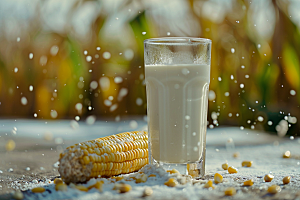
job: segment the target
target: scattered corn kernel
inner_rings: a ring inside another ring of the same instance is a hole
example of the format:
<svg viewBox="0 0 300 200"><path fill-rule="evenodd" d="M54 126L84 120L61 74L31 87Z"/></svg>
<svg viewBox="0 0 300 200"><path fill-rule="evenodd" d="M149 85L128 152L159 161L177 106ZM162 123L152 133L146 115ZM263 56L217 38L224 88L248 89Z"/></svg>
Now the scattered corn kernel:
<svg viewBox="0 0 300 200"><path fill-rule="evenodd" d="M236 194L236 189L234 187L231 187L227 188L224 192L226 196L232 196Z"/></svg>
<svg viewBox="0 0 300 200"><path fill-rule="evenodd" d="M93 188L94 188L100 191L101 193L103 191L103 187L102 186L104 182L102 181L98 181L93 185L89 186L88 189L89 190Z"/></svg>
<svg viewBox="0 0 300 200"><path fill-rule="evenodd" d="M147 187L144 189L143 196L143 197L150 196L153 194L153 190L149 187Z"/></svg>
<svg viewBox="0 0 300 200"><path fill-rule="evenodd" d="M273 185L268 188L268 193L273 194L275 194L281 191L281 190L280 186L276 185Z"/></svg>
<svg viewBox="0 0 300 200"><path fill-rule="evenodd" d="M266 174L264 178L265 182L271 182L273 180L274 176L270 174L267 174L267 176Z"/></svg>
<svg viewBox="0 0 300 200"><path fill-rule="evenodd" d="M206 184L205 183L204 188L210 188L214 189L213 182L212 180L208 180Z"/></svg>
<svg viewBox="0 0 300 200"><path fill-rule="evenodd" d="M116 176L118 177L113 177L110 179L115 179L117 181L123 180L125 178L122 176Z"/></svg>
<svg viewBox="0 0 300 200"><path fill-rule="evenodd" d="M45 188L41 187L35 187L37 188L33 188L31 191L34 193L43 193L45 190Z"/></svg>
<svg viewBox="0 0 300 200"><path fill-rule="evenodd" d="M254 180L253 179L249 179L251 180L248 180L244 182L244 186L252 186L254 184Z"/></svg>
<svg viewBox="0 0 300 200"><path fill-rule="evenodd" d="M156 175L155 174L151 174L147 177L156 177Z"/></svg>
<svg viewBox="0 0 300 200"><path fill-rule="evenodd" d="M166 185L169 187L175 187L177 184L174 178L171 178L166 182L163 184Z"/></svg>
<svg viewBox="0 0 300 200"><path fill-rule="evenodd" d="M147 181L148 176L145 174L139 174L138 176L137 174L136 181L134 182L139 183L143 183Z"/></svg>
<svg viewBox="0 0 300 200"><path fill-rule="evenodd" d="M14 141L15 140L8 140L5 146L6 150L9 151L13 151L14 150L16 145Z"/></svg>
<svg viewBox="0 0 300 200"><path fill-rule="evenodd" d="M239 152L235 152L233 155L234 158L237 158L241 155L240 154Z"/></svg>
<svg viewBox="0 0 300 200"><path fill-rule="evenodd" d="M287 184L290 183L291 177L289 176L287 176L283 178L283 184Z"/></svg>
<svg viewBox="0 0 300 200"><path fill-rule="evenodd" d="M24 197L23 193L20 191L19 190L15 191L12 195L12 198L16 200L22 200Z"/></svg>
<svg viewBox="0 0 300 200"><path fill-rule="evenodd" d="M223 176L221 174L217 173L215 173L214 178L214 182L217 184L222 182L223 180Z"/></svg>
<svg viewBox="0 0 300 200"><path fill-rule="evenodd" d="M224 163L223 165L222 163L222 168L225 170L229 169L228 168L228 163Z"/></svg>
<svg viewBox="0 0 300 200"><path fill-rule="evenodd" d="M121 184L119 188L120 193L124 193L128 192L133 188L128 184Z"/></svg>
<svg viewBox="0 0 300 200"><path fill-rule="evenodd" d="M242 163L242 167L251 167L253 162L254 161L243 161Z"/></svg>
<svg viewBox="0 0 300 200"><path fill-rule="evenodd" d="M283 158L290 158L291 156L291 152L290 151L286 151L283 155Z"/></svg>
<svg viewBox="0 0 300 200"><path fill-rule="evenodd" d="M63 183L63 181L59 178L55 178L55 180L53 181L55 185L59 183Z"/></svg>
<svg viewBox="0 0 300 200"><path fill-rule="evenodd" d="M175 174L173 173L179 174L181 173L177 170L175 169L171 169L173 170L168 170L166 171L170 173L171 174Z"/></svg>
<svg viewBox="0 0 300 200"><path fill-rule="evenodd" d="M65 183L61 182L62 183L57 183L55 186L55 190L58 191L67 191L67 185Z"/></svg>
<svg viewBox="0 0 300 200"><path fill-rule="evenodd" d="M228 172L231 174L239 172L238 171L238 169L232 166L231 165L228 169Z"/></svg>
<svg viewBox="0 0 300 200"><path fill-rule="evenodd" d="M87 192L89 189L86 187L82 185L76 185L75 188L81 191Z"/></svg>

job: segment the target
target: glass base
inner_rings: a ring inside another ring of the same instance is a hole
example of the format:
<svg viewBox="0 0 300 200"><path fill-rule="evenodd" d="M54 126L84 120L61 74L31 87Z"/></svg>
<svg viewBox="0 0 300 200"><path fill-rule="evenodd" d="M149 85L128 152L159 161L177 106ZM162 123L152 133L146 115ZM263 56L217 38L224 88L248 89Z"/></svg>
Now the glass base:
<svg viewBox="0 0 300 200"><path fill-rule="evenodd" d="M202 158L200 161L199 161L192 163L185 163L181 164L173 163L167 163L156 161L155 159L151 158L150 160L151 164L157 164L162 167L166 170L170 170L175 169L180 172L180 174L186 175L190 175L193 178L199 178L204 176L205 174L205 163Z"/></svg>

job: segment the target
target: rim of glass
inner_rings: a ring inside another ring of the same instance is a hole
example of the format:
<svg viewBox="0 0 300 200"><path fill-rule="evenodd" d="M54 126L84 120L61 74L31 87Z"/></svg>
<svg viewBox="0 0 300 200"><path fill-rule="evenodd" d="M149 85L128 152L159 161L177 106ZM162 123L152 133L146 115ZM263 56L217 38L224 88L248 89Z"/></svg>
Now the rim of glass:
<svg viewBox="0 0 300 200"><path fill-rule="evenodd" d="M178 45L183 44L187 45L192 44L190 45L200 44L204 44L211 43L211 40L206 38L188 37L163 37L159 38L152 38L144 40L144 43L147 44L156 44L173 45Z"/></svg>

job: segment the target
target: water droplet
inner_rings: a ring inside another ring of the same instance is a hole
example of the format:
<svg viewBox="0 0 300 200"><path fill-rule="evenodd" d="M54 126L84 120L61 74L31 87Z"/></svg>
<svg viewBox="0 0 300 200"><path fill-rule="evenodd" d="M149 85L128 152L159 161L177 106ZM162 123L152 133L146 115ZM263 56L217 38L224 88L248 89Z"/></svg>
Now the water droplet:
<svg viewBox="0 0 300 200"><path fill-rule="evenodd" d="M100 51L98 50L102 49L100 47L96 47L96 50Z"/></svg>
<svg viewBox="0 0 300 200"><path fill-rule="evenodd" d="M290 136L290 139L293 140L294 140L294 136Z"/></svg>
<svg viewBox="0 0 300 200"><path fill-rule="evenodd" d="M134 56L134 51L131 49L126 49L124 52L124 56L126 60L132 60Z"/></svg>
<svg viewBox="0 0 300 200"><path fill-rule="evenodd" d="M141 98L137 98L136 100L136 104L139 106L141 106L143 104L143 100Z"/></svg>
<svg viewBox="0 0 300 200"><path fill-rule="evenodd" d="M111 101L115 98L113 96L109 96L108 99L109 100Z"/></svg>
<svg viewBox="0 0 300 200"><path fill-rule="evenodd" d="M234 76L232 75L230 77L232 81L234 78Z"/></svg>
<svg viewBox="0 0 300 200"><path fill-rule="evenodd" d="M130 128L135 129L139 126L138 125L137 121L133 120L132 119L129 123Z"/></svg>
<svg viewBox="0 0 300 200"><path fill-rule="evenodd" d="M195 151L198 151L198 147L193 147L194 152Z"/></svg>
<svg viewBox="0 0 300 200"><path fill-rule="evenodd" d="M244 69L246 67L243 65L241 65L241 68Z"/></svg>
<svg viewBox="0 0 300 200"><path fill-rule="evenodd" d="M284 116L284 119L287 120L288 120L288 116Z"/></svg>
<svg viewBox="0 0 300 200"><path fill-rule="evenodd" d="M25 169L26 171L30 171L30 167L26 167Z"/></svg>
<svg viewBox="0 0 300 200"><path fill-rule="evenodd" d="M114 19L118 20L120 18L117 17Z"/></svg>
<svg viewBox="0 0 300 200"><path fill-rule="evenodd" d="M20 37L17 37L17 42L20 42Z"/></svg>
<svg viewBox="0 0 300 200"><path fill-rule="evenodd" d="M295 117L289 116L288 118L288 122L292 124L296 124L297 122L297 118Z"/></svg>
<svg viewBox="0 0 300 200"><path fill-rule="evenodd" d="M29 91L33 91L33 86L31 84L29 87Z"/></svg>
<svg viewBox="0 0 300 200"><path fill-rule="evenodd" d="M244 88L244 84L241 83L240 86L240 88Z"/></svg>
<svg viewBox="0 0 300 200"><path fill-rule="evenodd" d="M100 86L103 91L107 91L109 89L110 85L110 81L108 77L101 77L99 81Z"/></svg>
<svg viewBox="0 0 300 200"><path fill-rule="evenodd" d="M26 97L22 97L21 100L21 104L23 105L27 105L28 102Z"/></svg>
<svg viewBox="0 0 300 200"><path fill-rule="evenodd" d="M93 89L95 89L99 86L98 85L97 81L92 81L90 84L90 88Z"/></svg>
<svg viewBox="0 0 300 200"><path fill-rule="evenodd" d="M111 106L112 104L112 102L106 99L105 101L104 99L104 105L107 106Z"/></svg>
<svg viewBox="0 0 300 200"><path fill-rule="evenodd" d="M14 72L17 73L18 72L18 68L14 68Z"/></svg>
<svg viewBox="0 0 300 200"><path fill-rule="evenodd" d="M86 59L87 62L89 62L93 59L92 58L91 56L87 56Z"/></svg>
<svg viewBox="0 0 300 200"><path fill-rule="evenodd" d="M92 106L88 106L88 110L92 110Z"/></svg>
<svg viewBox="0 0 300 200"><path fill-rule="evenodd" d="M242 126L240 126L240 130L244 130L244 127Z"/></svg>
<svg viewBox="0 0 300 200"><path fill-rule="evenodd" d="M260 48L261 48L261 44L258 44L257 47Z"/></svg>
<svg viewBox="0 0 300 200"><path fill-rule="evenodd" d="M230 95L229 92L225 92L224 96L225 95L227 97Z"/></svg>
<svg viewBox="0 0 300 200"><path fill-rule="evenodd" d="M294 96L295 94L296 96L296 91L294 90L290 90L290 94Z"/></svg>
<svg viewBox="0 0 300 200"><path fill-rule="evenodd" d="M259 101L255 101L256 105L258 102Z"/></svg>
<svg viewBox="0 0 300 200"><path fill-rule="evenodd" d="M218 117L217 113L213 111L211 114L211 118L214 120L216 120Z"/></svg>
<svg viewBox="0 0 300 200"><path fill-rule="evenodd" d="M222 81L222 78L220 77L218 77L218 81Z"/></svg>
<svg viewBox="0 0 300 200"><path fill-rule="evenodd" d="M236 113L236 117L239 117L239 113Z"/></svg>
<svg viewBox="0 0 300 200"><path fill-rule="evenodd" d="M271 121L269 121L267 122L270 127L273 123L272 121Z"/></svg>
<svg viewBox="0 0 300 200"><path fill-rule="evenodd" d="M174 87L175 89L179 89L180 87L180 85L179 84L175 84Z"/></svg>
<svg viewBox="0 0 300 200"><path fill-rule="evenodd" d="M40 65L41 65L43 66L47 64L47 56L43 55L44 56L41 56L39 61Z"/></svg>
<svg viewBox="0 0 300 200"><path fill-rule="evenodd" d="M80 120L80 117L79 116L75 116L75 120L78 121Z"/></svg>
<svg viewBox="0 0 300 200"><path fill-rule="evenodd" d="M53 118L57 118L58 114L56 110L51 110L50 112L50 116Z"/></svg>
<svg viewBox="0 0 300 200"><path fill-rule="evenodd" d="M190 120L190 116L188 115L186 115L185 118L185 120Z"/></svg>
<svg viewBox="0 0 300 200"><path fill-rule="evenodd" d="M33 57L33 53L29 53L29 59L32 59Z"/></svg>
<svg viewBox="0 0 300 200"><path fill-rule="evenodd" d="M104 52L103 54L103 58L106 59L110 59L111 57L111 56L110 52Z"/></svg>
<svg viewBox="0 0 300 200"><path fill-rule="evenodd" d="M251 129L255 129L255 126L253 125L251 125Z"/></svg>
<svg viewBox="0 0 300 200"><path fill-rule="evenodd" d="M117 84L122 82L123 80L123 78L121 77L115 77L114 80L115 83Z"/></svg>
<svg viewBox="0 0 300 200"><path fill-rule="evenodd" d="M121 101L125 95L126 96L128 93L128 89L126 88L121 88L119 92L118 96L117 100L118 98L118 101Z"/></svg>
<svg viewBox="0 0 300 200"><path fill-rule="evenodd" d="M37 117L37 113L34 113L34 117Z"/></svg>
<svg viewBox="0 0 300 200"><path fill-rule="evenodd" d="M142 35L146 35L146 32L142 32Z"/></svg>
<svg viewBox="0 0 300 200"><path fill-rule="evenodd" d="M117 122L120 121L120 116L118 114L115 118L116 123Z"/></svg>
<svg viewBox="0 0 300 200"><path fill-rule="evenodd" d="M91 73L92 71L90 68L89 72Z"/></svg>
<svg viewBox="0 0 300 200"><path fill-rule="evenodd" d="M169 32L167 32L167 35L170 36L172 34Z"/></svg>
<svg viewBox="0 0 300 200"><path fill-rule="evenodd" d="M53 56L57 55L58 51L59 51L59 47L55 45L53 46L52 46L50 50L50 54Z"/></svg>
<svg viewBox="0 0 300 200"><path fill-rule="evenodd" d="M82 105L81 103L77 103L75 106L75 109L79 111L81 111L83 106Z"/></svg>
<svg viewBox="0 0 300 200"><path fill-rule="evenodd" d="M209 127L211 129L215 128L214 127L214 125L210 124Z"/></svg>
<svg viewBox="0 0 300 200"><path fill-rule="evenodd" d="M229 113L228 116L231 117L232 117L232 113Z"/></svg>
<svg viewBox="0 0 300 200"><path fill-rule="evenodd" d="M196 136L196 132L193 132L192 135L195 136Z"/></svg>
<svg viewBox="0 0 300 200"><path fill-rule="evenodd" d="M231 53L235 53L235 49L233 48L231 48Z"/></svg>
<svg viewBox="0 0 300 200"><path fill-rule="evenodd" d="M83 53L85 54L83 55L87 55L88 53L88 51L86 49Z"/></svg>
<svg viewBox="0 0 300 200"><path fill-rule="evenodd" d="M210 90L208 94L208 100L211 101L215 100L216 96L215 92L212 90Z"/></svg>
<svg viewBox="0 0 300 200"><path fill-rule="evenodd" d="M249 78L249 75L245 75L245 78Z"/></svg>
<svg viewBox="0 0 300 200"><path fill-rule="evenodd" d="M93 125L94 124L96 120L96 116L95 115L91 115L87 117L86 120L86 124L91 125Z"/></svg>
<svg viewBox="0 0 300 200"><path fill-rule="evenodd" d="M118 107L118 104L113 104L110 108L110 112L111 112L115 111Z"/></svg>
<svg viewBox="0 0 300 200"><path fill-rule="evenodd" d="M236 21L236 23L239 23L239 21Z"/></svg>
<svg viewBox="0 0 300 200"><path fill-rule="evenodd" d="M258 116L257 120L258 118L258 121L262 122L264 119L262 116Z"/></svg>

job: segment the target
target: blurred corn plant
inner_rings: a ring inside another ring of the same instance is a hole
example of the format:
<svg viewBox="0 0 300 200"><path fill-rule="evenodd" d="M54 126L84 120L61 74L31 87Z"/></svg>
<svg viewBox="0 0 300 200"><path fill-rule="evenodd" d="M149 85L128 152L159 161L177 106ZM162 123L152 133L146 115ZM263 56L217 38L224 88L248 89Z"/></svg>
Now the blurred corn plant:
<svg viewBox="0 0 300 200"><path fill-rule="evenodd" d="M72 118L93 115L101 117L112 117L118 120L125 115L146 115L146 105L143 60L143 41L148 38L155 37L182 36L205 37L213 40L210 93L209 98L209 110L208 119L210 128L222 125L231 125L276 132L280 135L290 134L297 135L300 129L296 119L300 119L299 105L300 99L299 91L300 79L300 36L299 32L300 18L297 12L300 6L297 1L242 0L164 1L90 1L78 0L61 2L53 0L41 1L13 1L1 1L0 6L0 118L15 117L50 119Z"/></svg>

